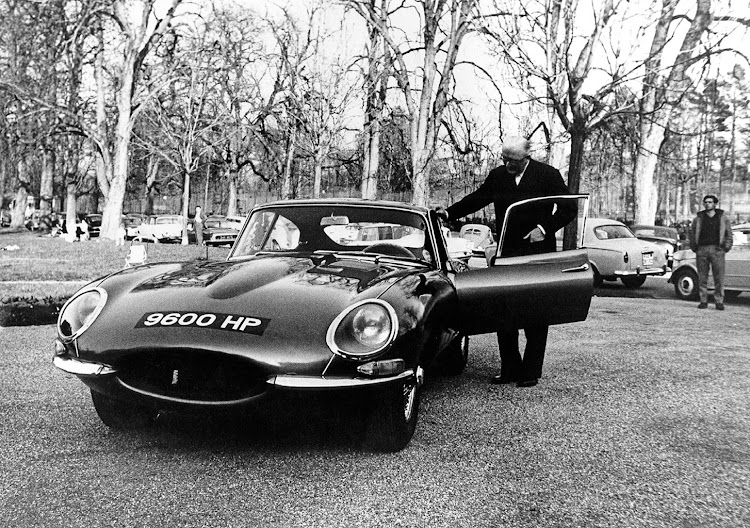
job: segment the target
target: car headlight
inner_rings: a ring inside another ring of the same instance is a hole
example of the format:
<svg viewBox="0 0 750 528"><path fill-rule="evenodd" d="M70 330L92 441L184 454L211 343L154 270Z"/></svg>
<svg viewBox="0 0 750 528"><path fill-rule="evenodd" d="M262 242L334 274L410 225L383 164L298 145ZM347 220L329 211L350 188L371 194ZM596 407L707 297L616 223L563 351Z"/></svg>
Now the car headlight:
<svg viewBox="0 0 750 528"><path fill-rule="evenodd" d="M367 360L383 352L392 342L398 332L398 321L395 311L390 304L378 299L369 299L357 303L347 308L333 320L327 332L327 344L334 353L346 358L356 360Z"/></svg>
<svg viewBox="0 0 750 528"><path fill-rule="evenodd" d="M99 287L91 289L88 289L77 293L67 301L61 310L58 320L58 332L60 337L63 341L68 342L74 339L84 332L95 320L106 303L107 297L106 291Z"/></svg>

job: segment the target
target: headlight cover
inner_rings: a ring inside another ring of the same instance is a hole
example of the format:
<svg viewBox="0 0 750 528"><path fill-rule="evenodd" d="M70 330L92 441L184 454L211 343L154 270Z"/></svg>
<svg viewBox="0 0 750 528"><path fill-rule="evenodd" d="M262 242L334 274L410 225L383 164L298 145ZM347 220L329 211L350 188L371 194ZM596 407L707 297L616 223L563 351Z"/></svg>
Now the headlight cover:
<svg viewBox="0 0 750 528"><path fill-rule="evenodd" d="M58 333L62 342L70 342L84 332L96 319L106 303L107 299L107 294L104 289L97 287L96 288L84 290L77 293L67 301L61 310L58 320Z"/></svg>
<svg viewBox="0 0 750 528"><path fill-rule="evenodd" d="M395 311L391 305L379 299L367 299L348 307L336 317L329 327L327 334L327 344L334 353L348 359L363 361L371 359L381 353L392 343L398 332L398 321Z"/></svg>

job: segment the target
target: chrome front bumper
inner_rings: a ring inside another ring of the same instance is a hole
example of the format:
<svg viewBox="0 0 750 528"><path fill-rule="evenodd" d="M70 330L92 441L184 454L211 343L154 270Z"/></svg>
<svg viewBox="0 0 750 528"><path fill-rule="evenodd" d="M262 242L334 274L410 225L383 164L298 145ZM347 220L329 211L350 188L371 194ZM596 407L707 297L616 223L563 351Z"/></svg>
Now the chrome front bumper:
<svg viewBox="0 0 750 528"><path fill-rule="evenodd" d="M267 383L277 388L298 389L320 389L353 388L377 386L408 378L415 375L414 370L410 369L393 376L374 378L314 377L314 376L279 375L268 378ZM422 383L423 375L421 367L418 367L416 376L417 376L418 383Z"/></svg>
<svg viewBox="0 0 750 528"><path fill-rule="evenodd" d="M78 359L56 355L53 358L53 364L58 368L68 373L81 376L103 376L115 374L116 370L106 364L82 361Z"/></svg>
<svg viewBox="0 0 750 528"><path fill-rule="evenodd" d="M291 375L279 375L268 378L266 383L276 388L291 389L310 389L315 390L357 388L379 386L410 377L415 375L415 371L410 369L396 375L376 378L368 378L360 377L356 378L303 376ZM76 358L56 355L53 359L53 364L64 372L80 376L98 377L116 374L117 370L106 364L83 361ZM423 370L418 366L416 374L418 383L423 383Z"/></svg>

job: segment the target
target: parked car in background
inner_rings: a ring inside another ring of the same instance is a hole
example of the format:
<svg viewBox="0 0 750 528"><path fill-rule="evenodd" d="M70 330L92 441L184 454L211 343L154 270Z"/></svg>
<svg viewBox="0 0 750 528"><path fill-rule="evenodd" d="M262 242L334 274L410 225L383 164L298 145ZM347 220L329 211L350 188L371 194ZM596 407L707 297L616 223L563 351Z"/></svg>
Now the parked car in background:
<svg viewBox="0 0 750 528"><path fill-rule="evenodd" d="M466 224L461 227L459 234L462 237L473 242L475 256L481 257L485 256L485 249L494 244L495 242L492 232L489 226L481 224Z"/></svg>
<svg viewBox="0 0 750 528"><path fill-rule="evenodd" d="M750 292L750 222L732 227L733 247L725 256L726 267L724 285L726 298L738 297L742 292ZM673 284L677 297L684 300L698 300L699 296L696 257L695 253L688 248L677 252L674 257L674 266L669 282ZM709 291L714 289L712 274L709 274Z"/></svg>
<svg viewBox="0 0 750 528"><path fill-rule="evenodd" d="M148 216L140 214L134 213L130 213L122 216L122 220L126 231L126 240L131 240L137 236L138 236L137 228L142 224L147 217Z"/></svg>
<svg viewBox="0 0 750 528"><path fill-rule="evenodd" d="M204 223L203 234L203 240L206 245L216 246L225 245L232 245L240 232L236 229L228 227L223 227L224 223L224 217L216 217L212 216L207 218Z"/></svg>
<svg viewBox="0 0 750 528"><path fill-rule="evenodd" d="M476 250L475 246L473 242L461 236L459 232L450 231L447 227L443 227L442 232L445 238L449 256L452 259L458 260L467 265L470 259L474 254ZM484 253L482 250L482 256Z"/></svg>
<svg viewBox="0 0 750 528"><path fill-rule="evenodd" d="M682 249L682 243L680 239L678 230L674 228L664 226L642 225L633 225L631 229L636 237L656 244L668 251L668 265L671 269L673 265L673 257L674 253Z"/></svg>
<svg viewBox="0 0 750 528"><path fill-rule="evenodd" d="M136 238L157 243L179 242L182 240L183 218L181 215L152 215L145 219L136 229ZM192 226L188 225L189 230Z"/></svg>
<svg viewBox="0 0 750 528"><path fill-rule="evenodd" d="M226 227L235 229L239 232L244 224L246 217L237 215L229 215L223 218L222 227Z"/></svg>
<svg viewBox="0 0 750 528"><path fill-rule="evenodd" d="M500 325L559 324L586 319L593 289L585 249L500 260L494 267L455 273L435 212L426 208L391 202L334 199L285 201L255 207L226 261L194 260L183 263L147 263L99 279L75 293L60 311L53 362L59 369L77 376L90 388L95 411L106 425L117 430L149 426L163 411L246 411L264 404L303 403L321 396L352 411L364 445L379 451L397 451L408 445L417 425L421 390L426 375L460 375L468 361L468 335L495 332ZM342 226L377 234L377 240L340 240Z"/></svg>
<svg viewBox="0 0 750 528"><path fill-rule="evenodd" d="M637 238L627 226L619 221L603 218L587 218L584 227L582 244L587 250L594 272L594 282L597 287L604 281L615 281L619 279L627 288L637 288L644 284L648 276L664 276L668 270L668 253L664 247Z"/></svg>
<svg viewBox="0 0 750 528"><path fill-rule="evenodd" d="M89 238L97 237L100 235L102 219L102 214L97 213L93 214L87 214L84 218L88 224L88 228Z"/></svg>

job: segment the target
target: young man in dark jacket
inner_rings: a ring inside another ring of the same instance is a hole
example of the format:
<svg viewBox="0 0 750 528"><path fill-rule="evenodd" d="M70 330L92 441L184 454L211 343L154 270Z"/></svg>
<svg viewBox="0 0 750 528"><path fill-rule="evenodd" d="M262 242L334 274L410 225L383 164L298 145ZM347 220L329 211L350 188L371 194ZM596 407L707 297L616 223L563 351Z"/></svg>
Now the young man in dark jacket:
<svg viewBox="0 0 750 528"><path fill-rule="evenodd" d="M445 219L458 219L493 203L499 228L508 208L514 203L531 198L570 194L568 189L559 171L553 167L530 158L530 141L520 137L510 137L503 144L502 151L503 165L492 170L483 184L476 190L444 210L438 208L438 214ZM555 232L576 218L577 212L574 204L561 204L556 207L549 203L544 205L527 208L516 217L505 236L502 257L536 254L556 251ZM518 329L502 329L497 332L501 363L501 373L493 377L491 382L495 384L516 383L522 387L535 386L541 376L549 326L541 325L525 328L526 346L523 358L520 353Z"/></svg>
<svg viewBox="0 0 750 528"><path fill-rule="evenodd" d="M714 297L717 310L724 310L724 295L725 253L731 250L733 242L731 224L729 220L721 209L717 209L718 199L715 195L706 195L703 200L704 210L699 212L693 221L689 232L691 249L696 253L696 257L699 280L699 292L700 300L699 309L707 308L708 292L708 281L709 267L712 271L714 282Z"/></svg>

